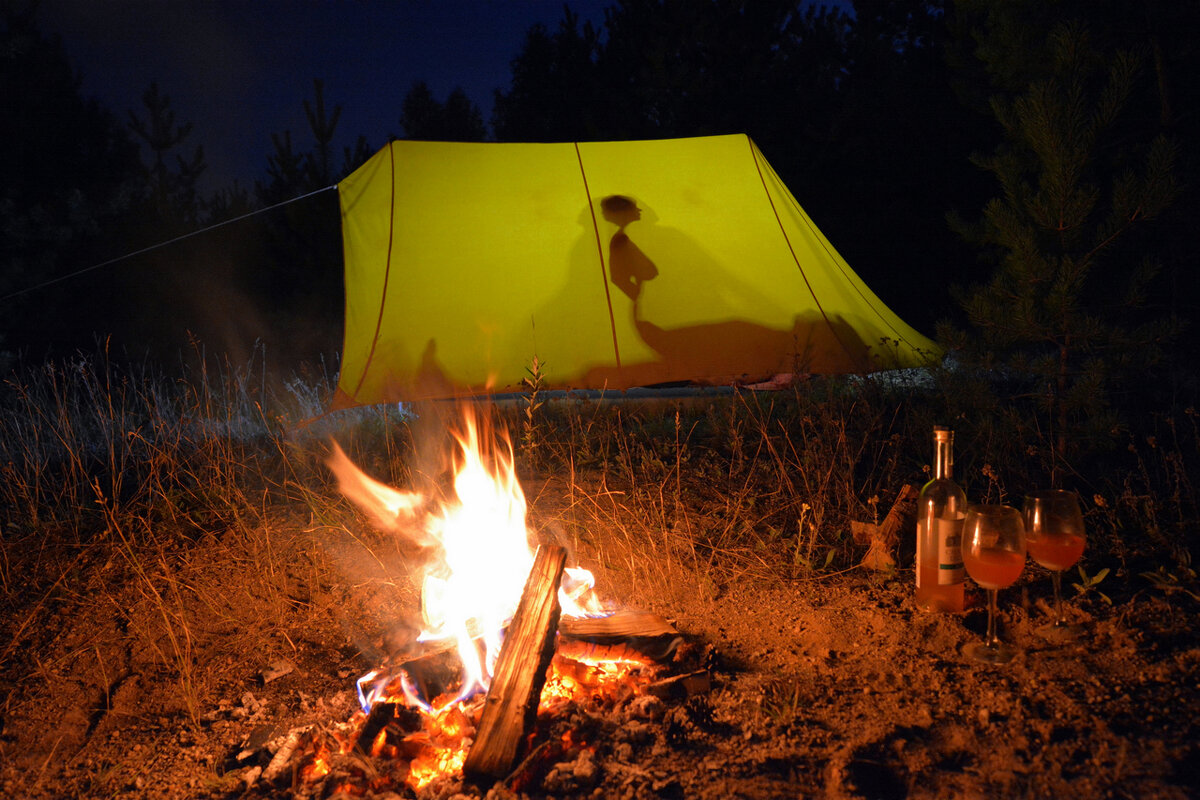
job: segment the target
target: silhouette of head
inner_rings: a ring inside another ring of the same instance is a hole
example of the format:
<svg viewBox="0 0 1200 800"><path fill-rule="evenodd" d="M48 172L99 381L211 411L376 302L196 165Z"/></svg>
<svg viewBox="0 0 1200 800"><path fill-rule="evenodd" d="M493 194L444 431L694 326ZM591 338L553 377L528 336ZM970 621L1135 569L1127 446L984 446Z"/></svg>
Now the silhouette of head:
<svg viewBox="0 0 1200 800"><path fill-rule="evenodd" d="M634 221L641 219L641 210L633 199L624 195L611 195L601 199L601 207L603 215L607 220L621 227L625 226Z"/></svg>

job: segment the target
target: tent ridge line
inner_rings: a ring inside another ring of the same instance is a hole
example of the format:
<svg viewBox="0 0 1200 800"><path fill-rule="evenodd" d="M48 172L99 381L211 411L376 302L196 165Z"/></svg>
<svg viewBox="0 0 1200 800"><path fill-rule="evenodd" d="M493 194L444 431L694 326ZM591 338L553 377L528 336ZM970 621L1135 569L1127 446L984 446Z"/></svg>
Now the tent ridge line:
<svg viewBox="0 0 1200 800"><path fill-rule="evenodd" d="M388 242L385 259L385 268L378 315L375 332L372 338L370 350L365 361L363 369L353 394L356 398L370 369L379 339L383 321L389 281L394 237L395 209L395 158L394 151L395 141L388 143L390 174L390 197L388 223Z"/></svg>
<svg viewBox="0 0 1200 800"><path fill-rule="evenodd" d="M621 371L621 360L609 285L607 269L606 265L593 202L578 141L573 143L579 166L588 208L592 222L598 254L598 262L601 268L601 275L604 288L613 342L614 355L617 369Z"/></svg>
<svg viewBox="0 0 1200 800"><path fill-rule="evenodd" d="M748 134L744 134L750 149L751 160L754 164L766 197L774 215L781 234L787 246L789 252L808 289L813 301L829 329L845 353L854 361L855 356L843 341L836 326L831 323L805 272L795 252L766 183L756 152L756 146Z"/></svg>

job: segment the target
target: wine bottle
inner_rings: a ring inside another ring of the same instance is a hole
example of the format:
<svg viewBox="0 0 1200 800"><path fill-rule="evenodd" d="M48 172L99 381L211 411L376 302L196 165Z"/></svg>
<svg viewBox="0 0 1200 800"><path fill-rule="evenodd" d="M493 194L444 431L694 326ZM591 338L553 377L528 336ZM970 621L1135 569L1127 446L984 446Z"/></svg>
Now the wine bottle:
<svg viewBox="0 0 1200 800"><path fill-rule="evenodd" d="M918 500L916 563L916 604L920 609L934 611L961 612L964 607L965 570L963 565L961 545L963 521L966 510L966 494L953 480L953 430L940 426L934 426L935 453L932 479L922 488Z"/></svg>

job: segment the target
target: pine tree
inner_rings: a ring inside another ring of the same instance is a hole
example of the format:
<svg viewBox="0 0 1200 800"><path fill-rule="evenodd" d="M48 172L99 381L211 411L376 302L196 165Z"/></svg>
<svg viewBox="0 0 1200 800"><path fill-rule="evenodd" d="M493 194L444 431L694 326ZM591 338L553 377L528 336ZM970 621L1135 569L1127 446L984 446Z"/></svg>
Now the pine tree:
<svg viewBox="0 0 1200 800"><path fill-rule="evenodd" d="M425 82L417 81L405 96L401 109L400 122L407 138L436 141L482 142L487 137L481 111L469 99L461 87L453 88L444 104L437 100Z"/></svg>
<svg viewBox="0 0 1200 800"><path fill-rule="evenodd" d="M200 223L200 206L197 190L198 180L207 167L202 147L198 145L186 156L178 153L192 132L193 123L175 124L175 113L168 95L160 91L157 83L152 83L141 98L146 112L144 119L129 111L129 128L150 150L149 162L144 168L146 185L150 195L150 208L166 229L178 233L190 230Z"/></svg>
<svg viewBox="0 0 1200 800"><path fill-rule="evenodd" d="M3 315L0 319L0 348L75 347L92 342L83 320L103 292L103 281L110 273L97 273L48 286L43 285L123 251L118 231L130 210L138 182L137 148L120 122L94 99L81 94L82 76L74 70L59 38L45 36L36 25L36 3L6 3L0 13L0 93L4 117L0 122L0 277Z"/></svg>
<svg viewBox="0 0 1200 800"><path fill-rule="evenodd" d="M997 260L991 280L960 294L972 330L969 334L943 325L942 336L988 367L1001 369L1023 395L1036 399L1048 425L1055 474L1063 468L1073 446L1114 426L1114 402L1130 384L1129 378L1153 365L1176 326L1169 317L1144 312L1143 301L1158 269L1140 236L1176 195L1175 146L1163 135L1149 135L1130 117L1147 89L1139 60L1133 51L1098 47L1085 24L1067 19L1051 28L1042 53L1025 63L1042 65L1023 88L993 95L990 109L1003 130L1003 142L989 155L976 157L975 162L995 176L1003 193L988 203L977 225L957 224L962 233ZM1006 58L1003 81L1012 87L1011 60ZM1004 53L1003 47L978 52Z"/></svg>

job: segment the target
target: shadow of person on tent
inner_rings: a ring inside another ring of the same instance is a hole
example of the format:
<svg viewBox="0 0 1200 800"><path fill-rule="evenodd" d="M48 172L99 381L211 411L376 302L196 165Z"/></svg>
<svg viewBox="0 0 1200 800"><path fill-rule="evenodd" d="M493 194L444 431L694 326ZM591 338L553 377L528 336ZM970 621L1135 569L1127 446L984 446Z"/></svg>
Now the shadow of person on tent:
<svg viewBox="0 0 1200 800"><path fill-rule="evenodd" d="M635 242L626 228L642 219L643 211L632 197L612 194L599 203L605 219L618 227L608 243L608 280L631 301L632 330L643 345L641 357L625 357L630 348L623 346L619 368L599 367L589 372L589 383L606 380L632 387L681 382L706 384L759 383L798 373L858 371L867 363L870 350L845 320L810 309L789 309L786 297L771 295L737 273L742 265L721 263L680 230L642 222L634 234L642 245ZM628 323L622 324L614 295L614 325L629 332ZM781 325L763 324L763 319L774 319Z"/></svg>
<svg viewBox="0 0 1200 800"><path fill-rule="evenodd" d="M609 273L611 282L636 304L641 291L642 284L657 277L658 271L655 265L629 237L625 230L628 225L641 219L642 212L633 199L623 195L611 195L602 199L600 204L603 217L618 228L609 241Z"/></svg>

